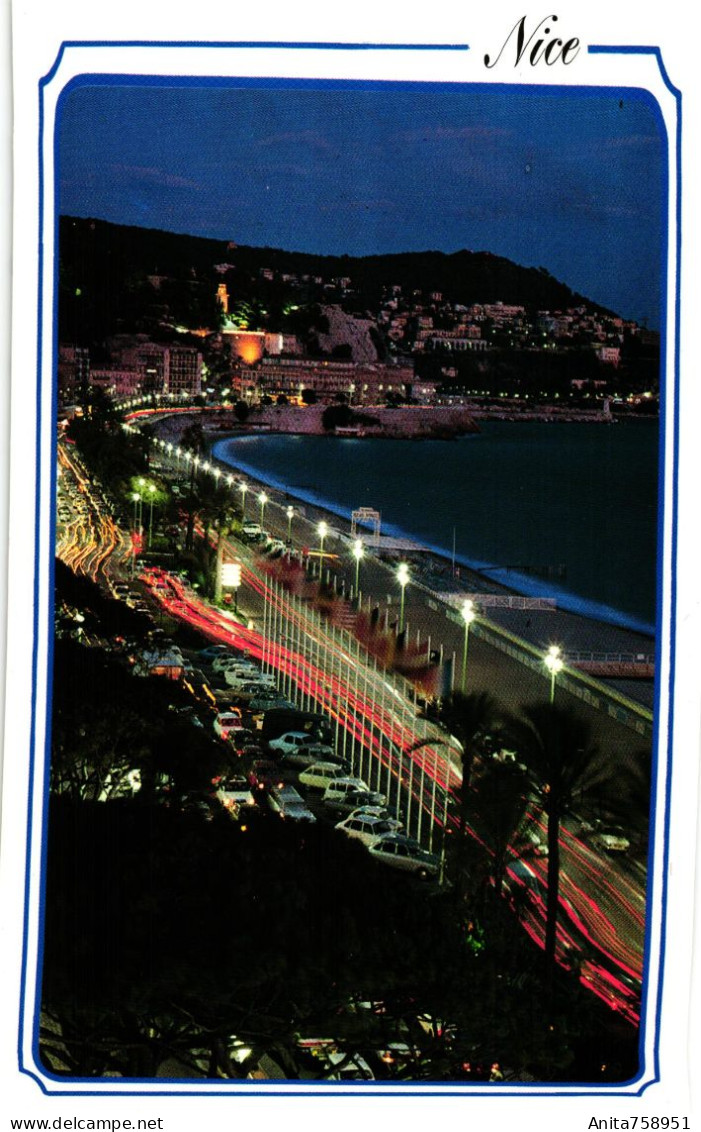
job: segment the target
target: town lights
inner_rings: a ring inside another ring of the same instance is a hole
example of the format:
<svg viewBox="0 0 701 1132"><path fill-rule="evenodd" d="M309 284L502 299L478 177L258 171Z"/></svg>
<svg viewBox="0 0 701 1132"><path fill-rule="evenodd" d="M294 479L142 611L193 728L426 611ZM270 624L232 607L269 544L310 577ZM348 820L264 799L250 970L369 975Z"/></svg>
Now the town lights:
<svg viewBox="0 0 701 1132"><path fill-rule="evenodd" d="M544 662L546 667L549 671L551 676L550 699L551 705L554 701L555 687L556 677L563 667L563 661L560 654L560 648L553 644L549 649L545 657Z"/></svg>
<svg viewBox="0 0 701 1132"><path fill-rule="evenodd" d="M476 616L473 603L470 599L466 599L461 608L461 615L463 619L465 628L464 637L462 672L462 692L466 692L467 657L469 632L470 626Z"/></svg>
<svg viewBox="0 0 701 1132"><path fill-rule="evenodd" d="M398 631L399 633L403 632L404 626L404 615L405 593L406 586L409 581L409 569L406 563L402 563L398 566L397 575L397 580L401 588L400 613Z"/></svg>

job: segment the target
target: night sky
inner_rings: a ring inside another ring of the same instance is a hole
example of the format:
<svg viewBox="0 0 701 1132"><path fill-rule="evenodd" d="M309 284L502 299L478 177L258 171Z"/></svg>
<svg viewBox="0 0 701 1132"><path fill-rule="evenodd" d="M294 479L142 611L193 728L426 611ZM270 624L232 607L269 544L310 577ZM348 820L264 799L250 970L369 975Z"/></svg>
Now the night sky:
<svg viewBox="0 0 701 1132"><path fill-rule="evenodd" d="M65 93L59 117L59 203L60 213L297 251L357 255L432 249L489 251L528 266L543 266L573 289L627 317L659 327L665 168L665 140L653 105L630 91L575 91L447 85L443 87L386 83L342 88L315 83L309 86L78 86Z"/></svg>

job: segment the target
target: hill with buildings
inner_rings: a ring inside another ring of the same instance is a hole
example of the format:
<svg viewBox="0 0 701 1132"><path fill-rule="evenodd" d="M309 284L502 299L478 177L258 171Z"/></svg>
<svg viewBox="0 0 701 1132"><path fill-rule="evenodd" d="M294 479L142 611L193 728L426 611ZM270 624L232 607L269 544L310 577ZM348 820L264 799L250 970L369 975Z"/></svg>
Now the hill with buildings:
<svg viewBox="0 0 701 1132"><path fill-rule="evenodd" d="M533 310L563 310L581 305L593 313L602 309L551 276L544 268L526 268L488 252L458 251L451 254L431 251L361 257L315 255L266 247L238 246L229 242L64 216L59 224L60 286L60 337L95 341L117 331L147 329L161 322L216 329L220 313L216 299L218 287L224 283L232 311L252 329L298 332L304 320L299 308L312 304L338 303L349 313L371 318L390 295L406 300L420 296L452 307L477 303L516 305Z"/></svg>
<svg viewBox="0 0 701 1132"><path fill-rule="evenodd" d="M200 392L300 398L303 392L359 402L509 397L542 400L627 398L634 395L654 409L659 382L659 336L592 303L541 268L526 268L487 252L419 252L365 257L321 256L266 247L242 247L230 242L62 216L59 231L59 341L66 390L97 382L117 392Z"/></svg>

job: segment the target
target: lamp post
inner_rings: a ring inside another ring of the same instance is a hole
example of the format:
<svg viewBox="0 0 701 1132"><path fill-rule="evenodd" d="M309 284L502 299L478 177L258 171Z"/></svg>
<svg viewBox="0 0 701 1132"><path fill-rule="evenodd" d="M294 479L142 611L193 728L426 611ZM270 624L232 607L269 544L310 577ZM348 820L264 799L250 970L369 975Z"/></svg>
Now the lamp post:
<svg viewBox="0 0 701 1132"><path fill-rule="evenodd" d="M242 572L240 562L225 561L221 560L217 566L217 601L221 596L221 591L225 588L234 590L234 612L238 613L238 589L241 583Z"/></svg>
<svg viewBox="0 0 701 1132"><path fill-rule="evenodd" d="M151 548L152 541L153 521L153 513L154 497L156 490L156 486L152 483L148 484L148 489L150 496L150 505L149 524L148 547Z"/></svg>
<svg viewBox="0 0 701 1132"><path fill-rule="evenodd" d="M234 612L238 613L238 592L241 581L241 567L240 563L233 563L231 570L231 585L234 591Z"/></svg>
<svg viewBox="0 0 701 1132"><path fill-rule="evenodd" d="M143 497L146 486L146 481L143 477L139 477L138 481L139 495L139 530L142 531L143 527Z"/></svg>
<svg viewBox="0 0 701 1132"><path fill-rule="evenodd" d="M245 518L246 494L248 489L248 485L244 482L239 484L239 489L241 493L242 497L242 522Z"/></svg>
<svg viewBox="0 0 701 1132"><path fill-rule="evenodd" d="M461 612L465 627L463 651L462 676L462 691L465 695L467 685L466 682L468 645L469 629L476 616L473 603L470 599L466 599L462 605Z"/></svg>
<svg viewBox="0 0 701 1132"><path fill-rule="evenodd" d="M551 675L550 694L550 703L554 703L555 686L557 674L563 669L563 661L560 654L559 646L553 645L549 649L546 655L544 662Z"/></svg>
<svg viewBox="0 0 701 1132"><path fill-rule="evenodd" d="M289 545L291 542L292 520L294 515L294 507L290 505L286 508L287 524L287 541Z"/></svg>
<svg viewBox="0 0 701 1132"><path fill-rule="evenodd" d="M325 521L322 520L318 525L317 529L319 534L320 542L320 563L319 578L322 579L323 573L324 542L324 541L328 531L328 526Z"/></svg>
<svg viewBox="0 0 701 1132"><path fill-rule="evenodd" d="M399 633L403 632L404 624L404 616L405 590L409 580L409 570L406 563L401 563L398 568L397 573L397 579L401 588L400 613L398 631Z"/></svg>
<svg viewBox="0 0 701 1132"><path fill-rule="evenodd" d="M260 505L260 519L261 527L263 526L265 507L268 501L268 497L265 492L261 492L258 497Z"/></svg>
<svg viewBox="0 0 701 1132"><path fill-rule="evenodd" d="M352 554L355 559L355 586L354 593L357 600L359 591L359 572L360 562L364 554L364 547L361 539L356 539L354 543Z"/></svg>
<svg viewBox="0 0 701 1132"><path fill-rule="evenodd" d="M134 505L134 529L136 533L138 526L138 505L140 498L139 492L135 492L132 494L132 498Z"/></svg>

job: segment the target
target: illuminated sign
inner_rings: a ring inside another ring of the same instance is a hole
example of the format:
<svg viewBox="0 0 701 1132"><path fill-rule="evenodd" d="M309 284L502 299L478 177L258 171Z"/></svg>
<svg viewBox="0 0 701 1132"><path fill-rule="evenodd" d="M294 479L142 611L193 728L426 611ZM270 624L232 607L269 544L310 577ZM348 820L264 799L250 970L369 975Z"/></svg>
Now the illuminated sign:
<svg viewBox="0 0 701 1132"><path fill-rule="evenodd" d="M241 567L240 563L232 562L222 563L222 585L227 587L238 588L241 583Z"/></svg>

